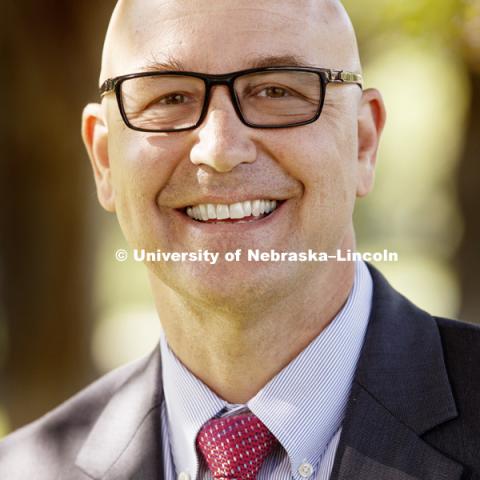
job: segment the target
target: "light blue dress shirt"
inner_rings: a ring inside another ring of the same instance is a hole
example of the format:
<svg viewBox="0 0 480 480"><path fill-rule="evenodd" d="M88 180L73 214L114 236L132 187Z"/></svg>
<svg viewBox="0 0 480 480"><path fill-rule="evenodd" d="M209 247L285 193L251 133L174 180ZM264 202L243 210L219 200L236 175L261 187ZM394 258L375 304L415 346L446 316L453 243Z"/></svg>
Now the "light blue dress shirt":
<svg viewBox="0 0 480 480"><path fill-rule="evenodd" d="M197 454L195 443L197 434L204 423L214 416L225 416L245 410L251 411L265 424L278 440L279 444L266 459L258 475L258 480L285 480L295 479L328 480L331 472L355 370L363 343L370 313L373 287L369 270L363 262L356 262L354 286L343 308L332 321L305 349L244 405L233 405L221 399L183 365L168 346L165 336L161 335L160 343L162 362L164 400L161 413L164 467L165 480L210 480L212 476L205 463Z"/></svg>

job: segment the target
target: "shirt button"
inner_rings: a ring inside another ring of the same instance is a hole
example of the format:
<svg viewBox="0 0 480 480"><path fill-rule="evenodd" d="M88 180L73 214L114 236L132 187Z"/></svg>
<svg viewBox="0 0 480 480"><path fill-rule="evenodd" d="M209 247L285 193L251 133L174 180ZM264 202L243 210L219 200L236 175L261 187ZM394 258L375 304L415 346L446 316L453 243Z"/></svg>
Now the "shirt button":
<svg viewBox="0 0 480 480"><path fill-rule="evenodd" d="M310 477L313 473L313 466L309 463L303 463L299 466L298 471L298 472L303 478L307 478Z"/></svg>
<svg viewBox="0 0 480 480"><path fill-rule="evenodd" d="M177 480L190 480L190 475L186 472L182 472L178 475Z"/></svg>

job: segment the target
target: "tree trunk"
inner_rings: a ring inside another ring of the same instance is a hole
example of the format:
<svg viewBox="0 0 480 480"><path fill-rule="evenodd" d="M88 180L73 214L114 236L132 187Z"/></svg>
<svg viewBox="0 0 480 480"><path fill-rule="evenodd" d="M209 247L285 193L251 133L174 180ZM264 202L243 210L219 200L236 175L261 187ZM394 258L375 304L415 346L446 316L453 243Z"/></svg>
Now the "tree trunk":
<svg viewBox="0 0 480 480"><path fill-rule="evenodd" d="M90 358L90 337L92 322L92 295L94 230L92 214L95 197L91 175L79 132L82 105L97 98L96 86L103 31L114 2L95 2L91 0L79 2L25 0L17 3L10 0L4 6L5 20L1 84L3 113L1 117L2 143L0 227L0 317L7 332L7 350L3 357L1 402L6 406L11 425L15 428L39 416L69 396L92 379L94 374Z"/></svg>
<svg viewBox="0 0 480 480"><path fill-rule="evenodd" d="M459 166L458 177L458 187L460 204L465 227L463 240L459 249L457 261L462 294L461 312L460 317L471 322L480 323L480 292L478 274L480 270L480 217L479 213L480 201L480 73L471 72L472 99L466 134L464 154Z"/></svg>

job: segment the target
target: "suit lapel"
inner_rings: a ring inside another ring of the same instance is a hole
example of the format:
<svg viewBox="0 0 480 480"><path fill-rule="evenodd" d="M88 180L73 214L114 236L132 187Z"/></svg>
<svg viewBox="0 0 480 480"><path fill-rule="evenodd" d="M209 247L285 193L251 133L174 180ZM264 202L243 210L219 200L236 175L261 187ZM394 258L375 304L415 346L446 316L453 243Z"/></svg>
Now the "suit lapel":
<svg viewBox="0 0 480 480"><path fill-rule="evenodd" d="M427 444L413 431L390 412L360 385L355 384L353 388L350 407L338 449L335 463L331 478L333 480L460 480L463 471L463 467L445 456Z"/></svg>
<svg viewBox="0 0 480 480"><path fill-rule="evenodd" d="M138 366L123 385L116 391L98 419L77 457L75 465L94 480L163 480L163 466L160 419L160 408L162 400L161 377L161 367L159 347L150 356Z"/></svg>
<svg viewBox="0 0 480 480"><path fill-rule="evenodd" d="M378 271L369 266L374 282L374 290L371 315L353 386L331 477L332 480L457 480L462 476L463 467L430 446L422 438L423 434L439 425L457 417L457 411L446 371L441 341L435 320L392 289Z"/></svg>

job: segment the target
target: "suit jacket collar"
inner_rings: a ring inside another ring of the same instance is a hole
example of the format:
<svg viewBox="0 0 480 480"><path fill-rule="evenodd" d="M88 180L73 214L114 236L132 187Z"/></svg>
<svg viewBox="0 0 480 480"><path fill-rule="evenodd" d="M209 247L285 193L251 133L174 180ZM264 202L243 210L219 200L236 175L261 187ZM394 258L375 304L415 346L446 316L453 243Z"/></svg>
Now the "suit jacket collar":
<svg viewBox="0 0 480 480"><path fill-rule="evenodd" d="M157 347L149 357L140 361L133 372L115 393L99 417L77 457L76 464L83 472L94 480L157 480L163 478L163 467L160 416L160 409L163 398L161 375L160 351Z"/></svg>
<svg viewBox="0 0 480 480"><path fill-rule="evenodd" d="M352 389L331 479L336 480L439 480L453 480L461 478L463 467L429 446L421 437L426 432L458 416L445 365L441 340L436 322L430 315L416 307L392 288L377 270L369 266L374 283L374 289L370 321Z"/></svg>

